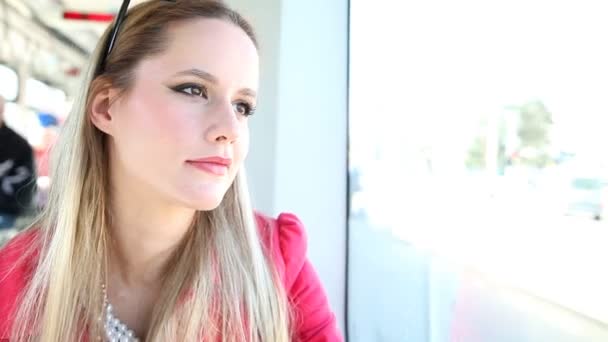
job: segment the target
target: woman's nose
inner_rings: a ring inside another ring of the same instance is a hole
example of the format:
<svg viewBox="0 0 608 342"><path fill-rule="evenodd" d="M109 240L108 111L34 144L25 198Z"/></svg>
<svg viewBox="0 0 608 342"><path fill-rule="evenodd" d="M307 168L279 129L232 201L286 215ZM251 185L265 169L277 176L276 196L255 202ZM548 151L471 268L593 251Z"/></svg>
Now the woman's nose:
<svg viewBox="0 0 608 342"><path fill-rule="evenodd" d="M241 125L231 103L219 105L213 110L213 114L209 116L210 125L208 127L206 138L209 142L225 142L232 143L238 139L240 135Z"/></svg>

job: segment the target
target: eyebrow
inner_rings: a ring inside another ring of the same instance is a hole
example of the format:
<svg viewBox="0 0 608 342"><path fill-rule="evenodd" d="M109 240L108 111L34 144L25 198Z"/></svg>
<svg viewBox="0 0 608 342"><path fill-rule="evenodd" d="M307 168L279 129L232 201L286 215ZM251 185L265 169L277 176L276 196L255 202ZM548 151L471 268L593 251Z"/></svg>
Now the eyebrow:
<svg viewBox="0 0 608 342"><path fill-rule="evenodd" d="M211 83L216 84L218 83L218 78L213 75L205 71L199 69L193 68L192 69L188 69L183 71L181 71L175 74L177 76L194 76L205 80Z"/></svg>
<svg viewBox="0 0 608 342"><path fill-rule="evenodd" d="M252 97L255 98L257 95L257 93L253 90L249 88L243 88L238 91L239 94Z"/></svg>
<svg viewBox="0 0 608 342"><path fill-rule="evenodd" d="M196 68L193 68L182 71L175 74L177 76L194 76L200 78L209 82L215 85L217 85L219 82L218 78L211 74L205 71ZM238 93L247 96L256 97L257 93L253 90L249 88L243 88L238 91Z"/></svg>

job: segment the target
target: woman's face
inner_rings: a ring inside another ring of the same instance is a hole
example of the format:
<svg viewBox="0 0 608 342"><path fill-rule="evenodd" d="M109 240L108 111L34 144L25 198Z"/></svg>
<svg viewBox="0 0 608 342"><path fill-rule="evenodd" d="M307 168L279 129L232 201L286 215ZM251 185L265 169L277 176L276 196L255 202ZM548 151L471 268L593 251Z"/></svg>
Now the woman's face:
<svg viewBox="0 0 608 342"><path fill-rule="evenodd" d="M161 54L145 59L138 64L132 88L111 105L108 111L112 121L109 135L112 172L145 188L172 204L199 210L210 210L217 207L236 176L248 152L249 138L248 117L256 105L256 93L258 86L258 56L256 47L244 31L232 23L215 19L198 19L173 25L170 29L168 48Z"/></svg>

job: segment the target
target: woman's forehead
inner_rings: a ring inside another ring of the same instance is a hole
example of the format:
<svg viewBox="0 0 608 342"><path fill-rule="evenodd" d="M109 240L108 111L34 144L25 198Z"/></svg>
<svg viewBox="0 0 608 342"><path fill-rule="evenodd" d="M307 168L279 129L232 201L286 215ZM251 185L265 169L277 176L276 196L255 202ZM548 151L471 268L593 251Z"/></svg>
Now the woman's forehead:
<svg viewBox="0 0 608 342"><path fill-rule="evenodd" d="M195 19L175 24L170 27L168 33L168 44L165 50L160 54L144 60L141 65L141 72L145 74L154 73L161 77L170 77L175 74L188 70L201 70L215 77L219 83L236 87L241 87L257 89L259 74L259 59L257 49L247 34L239 27L228 21L217 19Z"/></svg>

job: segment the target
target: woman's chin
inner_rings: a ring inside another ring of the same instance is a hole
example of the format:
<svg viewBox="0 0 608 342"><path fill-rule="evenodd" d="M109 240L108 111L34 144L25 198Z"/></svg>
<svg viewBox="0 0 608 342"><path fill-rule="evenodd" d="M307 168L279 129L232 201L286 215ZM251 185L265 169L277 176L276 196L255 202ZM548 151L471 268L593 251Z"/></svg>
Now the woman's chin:
<svg viewBox="0 0 608 342"><path fill-rule="evenodd" d="M229 187L223 184L205 184L201 186L191 187L175 194L183 206L200 211L208 211L216 209L221 203L224 198Z"/></svg>
<svg viewBox="0 0 608 342"><path fill-rule="evenodd" d="M218 196L207 196L195 198L192 198L186 201L186 205L190 208L199 211L210 211L216 209L221 203L223 199L223 194L222 196L216 195Z"/></svg>

